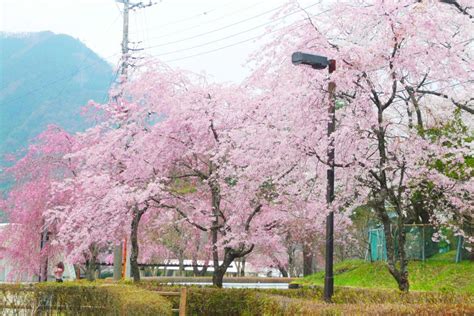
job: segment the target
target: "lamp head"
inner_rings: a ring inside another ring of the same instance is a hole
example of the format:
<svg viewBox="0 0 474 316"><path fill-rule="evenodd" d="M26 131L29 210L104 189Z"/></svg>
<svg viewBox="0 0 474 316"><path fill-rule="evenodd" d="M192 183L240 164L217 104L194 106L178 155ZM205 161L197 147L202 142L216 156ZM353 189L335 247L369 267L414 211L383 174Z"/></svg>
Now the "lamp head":
<svg viewBox="0 0 474 316"><path fill-rule="evenodd" d="M315 69L324 69L329 66L330 63L327 57L300 52L296 52L292 54L292 63L295 65L303 64L304 65L308 65Z"/></svg>

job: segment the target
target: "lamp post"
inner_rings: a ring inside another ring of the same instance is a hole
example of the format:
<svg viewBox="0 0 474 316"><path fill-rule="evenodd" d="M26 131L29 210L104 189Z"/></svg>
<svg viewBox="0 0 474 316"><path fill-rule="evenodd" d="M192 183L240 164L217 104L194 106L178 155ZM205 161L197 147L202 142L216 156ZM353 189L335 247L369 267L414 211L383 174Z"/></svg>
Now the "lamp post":
<svg viewBox="0 0 474 316"><path fill-rule="evenodd" d="M332 80L328 84L329 100L328 113L329 117L327 130L327 134L329 141L327 152L328 163L327 176L327 180L326 201L328 205L332 203L334 199L335 161L335 155L334 142L332 135L335 130L335 102L334 97L336 85ZM325 301L330 302L334 291L333 264L333 256L334 250L333 246L334 234L334 215L333 211L330 211L326 219L326 249L325 272L324 295ZM315 69L323 69L328 68L329 75L336 70L336 64L335 60L322 56L298 52L292 53L292 63L295 65L308 65Z"/></svg>

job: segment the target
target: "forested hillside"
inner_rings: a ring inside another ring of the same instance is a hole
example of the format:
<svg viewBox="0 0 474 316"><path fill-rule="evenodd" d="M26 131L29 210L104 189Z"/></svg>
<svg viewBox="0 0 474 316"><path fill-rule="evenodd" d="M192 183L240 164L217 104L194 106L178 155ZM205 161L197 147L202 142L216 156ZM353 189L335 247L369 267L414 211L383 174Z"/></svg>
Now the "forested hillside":
<svg viewBox="0 0 474 316"><path fill-rule="evenodd" d="M87 126L86 121L80 115L80 109L91 99L103 102L114 75L110 65L78 40L67 35L55 34L51 32L40 32L24 34L0 34L0 155L14 151L26 145L29 140L38 134L49 124L57 124L69 131L77 131Z"/></svg>

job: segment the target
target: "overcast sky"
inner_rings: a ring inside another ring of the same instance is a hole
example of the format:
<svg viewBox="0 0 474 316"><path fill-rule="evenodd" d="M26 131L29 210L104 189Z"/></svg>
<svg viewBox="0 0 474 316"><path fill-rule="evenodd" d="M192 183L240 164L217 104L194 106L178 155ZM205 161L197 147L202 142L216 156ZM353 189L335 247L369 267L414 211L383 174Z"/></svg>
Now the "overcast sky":
<svg viewBox="0 0 474 316"><path fill-rule="evenodd" d="M155 0L156 4L148 8L130 12L130 39L132 47L147 48L139 53L156 56L174 66L198 72L206 71L214 81L241 81L247 74L244 65L248 55L259 47L259 40L251 40L263 33L272 15L288 0L268 0L264 1L246 0ZM101 56L116 65L120 56L122 32L122 4L113 0L1 0L0 31L9 32L32 32L49 30L58 33L67 34L79 39ZM308 11L319 12L318 0L299 0L302 7L312 6ZM301 12L289 17L289 19L302 19Z"/></svg>

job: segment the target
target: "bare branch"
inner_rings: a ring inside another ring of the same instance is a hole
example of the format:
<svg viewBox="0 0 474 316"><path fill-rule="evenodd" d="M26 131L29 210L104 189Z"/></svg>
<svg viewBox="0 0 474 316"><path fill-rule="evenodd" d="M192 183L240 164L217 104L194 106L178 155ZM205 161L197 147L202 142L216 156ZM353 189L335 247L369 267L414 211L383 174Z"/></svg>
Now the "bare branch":
<svg viewBox="0 0 474 316"><path fill-rule="evenodd" d="M454 6L459 12L467 16L471 19L473 19L474 17L473 15L472 15L467 11L469 7L467 7L463 8L456 0L440 0L440 2Z"/></svg>
<svg viewBox="0 0 474 316"><path fill-rule="evenodd" d="M468 101L463 104L456 101L452 98L451 98L447 95L443 93L437 92L436 91L422 90L419 89L415 92L433 95L441 97L449 100L457 107L471 114L474 114L474 108L468 106L468 102L473 100L474 98L472 98Z"/></svg>
<svg viewBox="0 0 474 316"><path fill-rule="evenodd" d="M245 230L248 231L250 228L250 224L253 218L261 211L262 206L260 203L253 211L249 216L247 219L245 226Z"/></svg>

